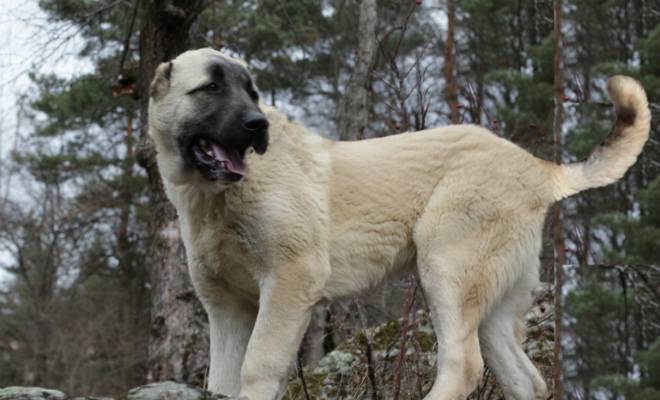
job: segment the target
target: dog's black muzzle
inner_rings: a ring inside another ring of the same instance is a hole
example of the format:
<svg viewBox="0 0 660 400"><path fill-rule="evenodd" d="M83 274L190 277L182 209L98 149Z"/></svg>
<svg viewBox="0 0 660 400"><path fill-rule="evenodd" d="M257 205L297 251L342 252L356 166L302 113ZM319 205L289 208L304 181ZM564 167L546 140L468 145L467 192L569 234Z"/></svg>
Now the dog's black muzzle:
<svg viewBox="0 0 660 400"><path fill-rule="evenodd" d="M184 156L207 180L231 183L239 181L247 175L248 169L245 160L248 149L252 147L260 155L264 154L268 146L268 129L269 123L266 116L256 107L242 115L237 115L223 123L219 117L223 114L209 114L207 118L203 118L192 121L184 128L188 133L180 143Z"/></svg>

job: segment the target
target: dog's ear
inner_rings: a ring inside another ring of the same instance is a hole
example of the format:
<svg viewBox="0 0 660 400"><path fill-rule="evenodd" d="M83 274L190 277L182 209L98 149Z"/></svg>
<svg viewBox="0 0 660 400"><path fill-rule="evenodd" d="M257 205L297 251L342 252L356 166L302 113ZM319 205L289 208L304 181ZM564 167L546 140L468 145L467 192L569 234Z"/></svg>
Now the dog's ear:
<svg viewBox="0 0 660 400"><path fill-rule="evenodd" d="M154 100L158 100L169 86L170 82L171 74L173 67L172 61L161 63L156 70L155 75L150 87L150 97L154 99Z"/></svg>

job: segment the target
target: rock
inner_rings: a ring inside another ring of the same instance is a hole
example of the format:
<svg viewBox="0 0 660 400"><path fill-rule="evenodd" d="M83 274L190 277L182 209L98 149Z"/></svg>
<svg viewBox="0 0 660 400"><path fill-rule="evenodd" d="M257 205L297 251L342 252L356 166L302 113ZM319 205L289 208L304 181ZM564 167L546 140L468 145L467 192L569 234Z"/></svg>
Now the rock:
<svg viewBox="0 0 660 400"><path fill-rule="evenodd" d="M61 392L56 390L51 390L38 387L7 387L0 390L0 400L69 400L68 396Z"/></svg>
<svg viewBox="0 0 660 400"><path fill-rule="evenodd" d="M82 398L74 397L70 397L61 391L36 387L7 387L0 389L0 400L113 400L113 399L101 397L86 397Z"/></svg>
<svg viewBox="0 0 660 400"><path fill-rule="evenodd" d="M200 388L168 381L164 382L150 384L138 387L131 390L125 395L119 396L117 400L219 400L223 399L246 400L245 398L213 394ZM56 390L52 390L35 387L8 387L0 390L0 400L114 400L109 398L93 397L87 397L81 398L68 396L62 392Z"/></svg>
<svg viewBox="0 0 660 400"><path fill-rule="evenodd" d="M247 400L246 398L214 394L197 387L190 386L169 381L167 382L153 383L135 388L129 391L125 398L127 400L176 400L180 399L193 400L217 400L224 399Z"/></svg>

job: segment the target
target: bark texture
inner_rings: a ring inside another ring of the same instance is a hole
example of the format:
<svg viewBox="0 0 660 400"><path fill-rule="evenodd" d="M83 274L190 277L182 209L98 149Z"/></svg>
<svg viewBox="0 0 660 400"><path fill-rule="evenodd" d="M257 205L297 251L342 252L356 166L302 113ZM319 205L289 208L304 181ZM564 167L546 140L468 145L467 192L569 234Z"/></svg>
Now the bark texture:
<svg viewBox="0 0 660 400"><path fill-rule="evenodd" d="M166 197L156 163L154 143L148 135L148 89L156 67L162 62L170 60L189 49L191 28L207 4L201 0L142 0L142 19L140 39L140 108L141 112L140 129L141 135L136 153L137 160L147 171L152 188L153 210L153 239L151 252L152 264L152 310L150 336L148 351L148 382L171 380L202 386L204 380L208 354L208 320L203 308L196 296L189 277L185 251L181 238L177 212Z"/></svg>
<svg viewBox="0 0 660 400"><path fill-rule="evenodd" d="M373 63L376 55L377 43L375 34L377 22L377 0L362 0L360 4L359 31L359 39L354 71L348 83L346 93L337 113L337 127L340 140L354 141L364 138L368 120L368 91L371 75L370 67Z"/></svg>
<svg viewBox="0 0 660 400"><path fill-rule="evenodd" d="M554 366L554 399L561 400L563 396L561 381L561 331L562 325L561 314L562 292L562 279L563 265L565 264L563 232L561 222L561 215L562 209L560 200L554 204L553 214L555 257L555 331ZM561 164L561 153L564 93L561 72L561 55L560 51L561 31L561 0L554 0L555 13L554 36L554 75L555 107L554 125L555 141L555 164Z"/></svg>
<svg viewBox="0 0 660 400"><path fill-rule="evenodd" d="M445 82L447 99L450 109L450 118L452 124L457 124L459 120L458 117L458 105L454 75L454 61L453 57L454 39L454 27L455 13L454 0L447 0L447 11L448 19L447 36L444 55L445 71Z"/></svg>

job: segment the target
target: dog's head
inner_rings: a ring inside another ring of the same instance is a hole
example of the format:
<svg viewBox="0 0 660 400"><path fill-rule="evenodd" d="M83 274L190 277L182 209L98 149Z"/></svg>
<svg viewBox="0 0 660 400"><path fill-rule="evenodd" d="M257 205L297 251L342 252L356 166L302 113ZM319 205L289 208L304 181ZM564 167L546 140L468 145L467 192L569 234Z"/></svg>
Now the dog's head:
<svg viewBox="0 0 660 400"><path fill-rule="evenodd" d="M184 53L172 61L163 63L158 67L150 88L149 131L156 144L161 172L164 178L177 183L189 183L200 180L216 182L225 186L239 181L248 173L244 157L252 148L259 154L264 154L268 145L268 121L258 105L259 94L245 63L210 49L201 49Z"/></svg>

